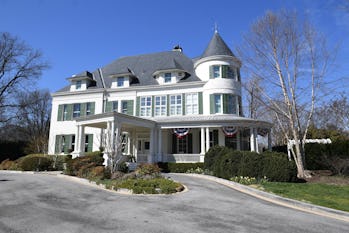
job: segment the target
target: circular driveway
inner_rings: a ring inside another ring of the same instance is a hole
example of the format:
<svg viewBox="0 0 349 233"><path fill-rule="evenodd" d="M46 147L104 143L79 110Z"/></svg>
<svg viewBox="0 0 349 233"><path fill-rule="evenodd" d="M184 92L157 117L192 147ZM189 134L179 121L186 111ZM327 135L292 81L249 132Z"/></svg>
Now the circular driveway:
<svg viewBox="0 0 349 233"><path fill-rule="evenodd" d="M186 185L189 190L180 194L168 195L124 195L72 181L63 177L42 174L10 173L0 171L0 232L30 232L35 233L48 232L52 233L79 232L89 233L116 232L174 232L250 232L317 232L346 232L349 228L349 223L342 221L310 214L269 203L239 192L217 183L190 176L169 174L172 178Z"/></svg>

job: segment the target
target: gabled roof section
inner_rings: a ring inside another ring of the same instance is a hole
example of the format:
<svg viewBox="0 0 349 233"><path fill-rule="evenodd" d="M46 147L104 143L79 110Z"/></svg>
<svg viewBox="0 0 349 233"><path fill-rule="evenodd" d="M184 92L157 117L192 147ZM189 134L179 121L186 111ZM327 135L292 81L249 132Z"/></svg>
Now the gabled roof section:
<svg viewBox="0 0 349 233"><path fill-rule="evenodd" d="M235 56L231 50L221 37L217 31L216 31L210 41L206 49L202 55L201 58L212 56L221 55L230 56L235 57Z"/></svg>

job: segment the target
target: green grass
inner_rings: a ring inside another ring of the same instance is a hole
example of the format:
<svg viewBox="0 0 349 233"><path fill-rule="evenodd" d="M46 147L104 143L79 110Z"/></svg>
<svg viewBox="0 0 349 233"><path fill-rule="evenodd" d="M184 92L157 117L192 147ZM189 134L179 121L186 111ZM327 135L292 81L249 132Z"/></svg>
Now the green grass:
<svg viewBox="0 0 349 233"><path fill-rule="evenodd" d="M285 197L302 201L318 205L349 212L349 185L344 185L342 186L338 185L334 185L314 183L288 183L272 182L268 182L261 185L264 189L266 191Z"/></svg>

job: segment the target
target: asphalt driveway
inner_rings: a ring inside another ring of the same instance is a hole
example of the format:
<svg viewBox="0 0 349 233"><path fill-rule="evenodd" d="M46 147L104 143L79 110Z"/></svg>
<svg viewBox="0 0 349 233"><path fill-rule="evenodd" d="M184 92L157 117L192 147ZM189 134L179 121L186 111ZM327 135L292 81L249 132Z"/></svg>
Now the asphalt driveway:
<svg viewBox="0 0 349 233"><path fill-rule="evenodd" d="M269 203L239 192L214 182L194 177L175 175L169 175L189 187L189 191L180 194L170 195L144 195L140 196L118 194L91 186L78 183L65 178L50 175L40 174L8 173L0 171L0 232L26 232L35 233L48 232L52 233L79 232L89 233L116 232L231 232L317 232L336 232L340 233L347 232L349 228L349 223L342 221L306 213Z"/></svg>

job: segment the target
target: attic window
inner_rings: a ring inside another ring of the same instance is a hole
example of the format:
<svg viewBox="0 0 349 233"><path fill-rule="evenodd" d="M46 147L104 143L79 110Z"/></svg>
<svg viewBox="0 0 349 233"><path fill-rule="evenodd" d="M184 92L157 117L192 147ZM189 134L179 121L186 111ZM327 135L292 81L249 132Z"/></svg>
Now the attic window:
<svg viewBox="0 0 349 233"><path fill-rule="evenodd" d="M164 82L166 83L170 83L172 78L172 77L171 73L165 73L164 78Z"/></svg>

